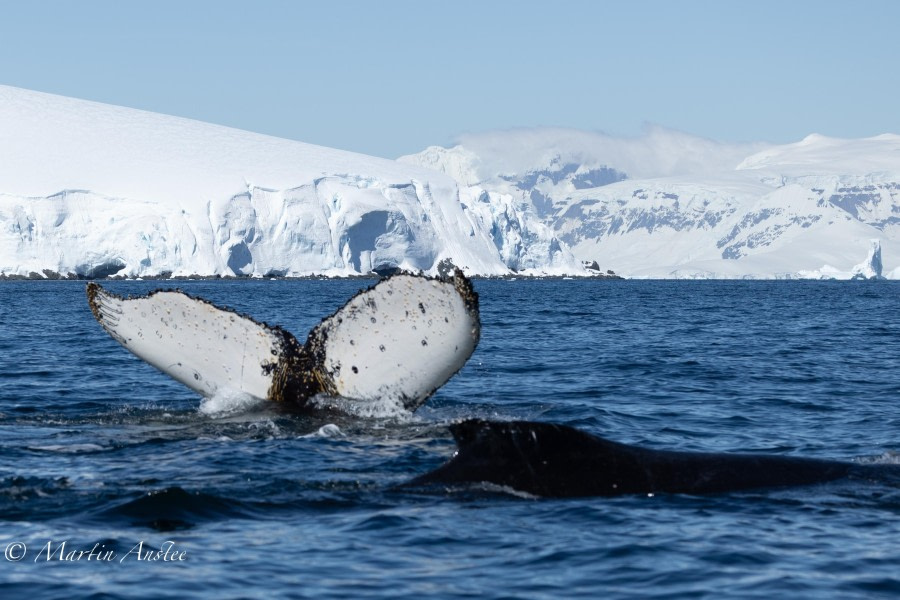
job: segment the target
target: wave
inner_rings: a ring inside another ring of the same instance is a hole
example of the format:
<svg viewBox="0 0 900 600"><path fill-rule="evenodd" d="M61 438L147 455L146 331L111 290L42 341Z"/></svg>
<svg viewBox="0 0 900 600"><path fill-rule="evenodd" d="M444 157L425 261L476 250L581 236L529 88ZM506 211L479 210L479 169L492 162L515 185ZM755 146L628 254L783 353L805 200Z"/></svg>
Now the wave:
<svg viewBox="0 0 900 600"><path fill-rule="evenodd" d="M102 512L103 517L123 518L133 525L150 527L159 531L169 531L190 528L201 522L249 516L250 510L241 502L201 492L189 492L178 486L175 486L149 492L135 499Z"/></svg>
<svg viewBox="0 0 900 600"><path fill-rule="evenodd" d="M71 483L68 477L48 478L29 476L29 477L17 475L0 479L0 499L19 501L47 497L58 492L69 488Z"/></svg>
<svg viewBox="0 0 900 600"><path fill-rule="evenodd" d="M900 465L900 452L892 451L889 450L877 456L862 457L857 459L857 462L861 464L890 465Z"/></svg>
<svg viewBox="0 0 900 600"><path fill-rule="evenodd" d="M72 444L51 444L28 446L25 448L30 451L39 452L55 453L66 454L86 454L105 451L110 448L94 443L76 443Z"/></svg>

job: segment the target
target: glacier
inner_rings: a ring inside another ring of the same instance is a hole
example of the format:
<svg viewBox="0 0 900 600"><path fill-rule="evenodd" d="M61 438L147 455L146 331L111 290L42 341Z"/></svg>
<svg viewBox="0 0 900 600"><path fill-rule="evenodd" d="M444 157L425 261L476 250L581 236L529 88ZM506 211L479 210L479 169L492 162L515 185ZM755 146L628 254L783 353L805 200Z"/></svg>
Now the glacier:
<svg viewBox="0 0 900 600"><path fill-rule="evenodd" d="M584 272L568 248L555 241L548 227L527 228L512 207L502 210L484 206L453 178L423 167L228 128L186 119L15 88L0 85L0 276L140 277L159 276L348 276L401 269L435 274L448 260L470 275L506 275L513 270L552 274Z"/></svg>
<svg viewBox="0 0 900 600"><path fill-rule="evenodd" d="M444 172L491 206L513 205L526 229L554 237L581 261L633 278L828 278L900 278L900 136L889 134L858 140L836 139L814 134L794 144L725 144L653 126L640 137L622 138L596 133L558 129L531 129L469 134L452 148L433 147L398 160Z"/></svg>
<svg viewBox="0 0 900 600"><path fill-rule="evenodd" d="M609 271L631 278L900 279L900 136L889 134L854 140L811 135L794 144L722 143L655 126L631 138L567 129L519 129L463 135L452 148L434 146L415 154L389 160L149 112L0 86L0 277L303 276L351 276L402 269L436 274L453 263L469 275L595 275Z"/></svg>

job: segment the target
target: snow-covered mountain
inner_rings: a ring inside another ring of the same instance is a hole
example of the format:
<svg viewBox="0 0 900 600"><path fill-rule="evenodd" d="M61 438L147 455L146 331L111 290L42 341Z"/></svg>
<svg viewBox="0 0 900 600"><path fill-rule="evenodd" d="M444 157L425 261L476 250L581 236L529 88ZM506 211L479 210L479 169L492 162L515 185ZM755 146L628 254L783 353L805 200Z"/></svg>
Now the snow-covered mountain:
<svg viewBox="0 0 900 600"><path fill-rule="evenodd" d="M885 135L859 140L841 140L812 135L793 145L724 144L658 127L632 139L561 129L515 130L463 136L454 148L435 147L392 161L152 113L0 86L0 276L39 274L112 275L347 275L400 268L435 273L446 259L472 274L496 275L512 273L586 274L581 262L632 277L900 277L900 135Z"/></svg>
<svg viewBox="0 0 900 600"><path fill-rule="evenodd" d="M546 129L509 131L466 136L453 149L434 147L399 160L435 169L453 177L486 207L512 206L526 229L551 236L571 248L577 258L631 277L718 278L877 277L900 278L900 135L885 135L859 140L841 140L812 135L797 143L778 146L758 144L723 144L655 127L639 138L626 139L585 132Z"/></svg>
<svg viewBox="0 0 900 600"><path fill-rule="evenodd" d="M397 267L434 273L445 258L472 274L507 274L510 268L552 273L581 272L581 264L553 236L550 228L537 222L532 230L513 206L485 206L481 197L449 177L425 168L169 116L0 86L0 275L53 274L88 276L121 275L347 275Z"/></svg>

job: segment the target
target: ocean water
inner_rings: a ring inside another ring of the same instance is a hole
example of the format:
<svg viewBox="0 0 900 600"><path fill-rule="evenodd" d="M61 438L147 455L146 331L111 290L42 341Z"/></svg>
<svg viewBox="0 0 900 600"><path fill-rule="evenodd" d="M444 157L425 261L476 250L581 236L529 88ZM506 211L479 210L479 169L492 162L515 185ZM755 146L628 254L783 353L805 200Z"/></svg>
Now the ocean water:
<svg viewBox="0 0 900 600"><path fill-rule="evenodd" d="M297 417L236 398L202 399L132 356L102 331L88 310L82 282L5 282L0 285L0 551L0 594L4 598L571 598L884 598L900 596L900 488L858 481L705 496L666 495L537 500L499 489L408 490L396 486L443 463L454 451L446 424L465 417L541 420L568 424L614 440L662 449L757 452L868 462L900 463L900 286L887 282L518 281L475 281L482 309L483 339L467 366L417 412L366 419ZM183 281L182 289L287 328L300 337L369 281ZM160 282L108 282L117 293L145 293Z"/></svg>

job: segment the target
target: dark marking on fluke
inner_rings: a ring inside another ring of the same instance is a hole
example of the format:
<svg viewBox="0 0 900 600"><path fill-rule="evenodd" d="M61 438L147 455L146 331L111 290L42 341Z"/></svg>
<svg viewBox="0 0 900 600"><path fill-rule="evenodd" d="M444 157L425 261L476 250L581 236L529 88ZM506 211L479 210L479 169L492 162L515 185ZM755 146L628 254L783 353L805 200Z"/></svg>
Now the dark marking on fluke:
<svg viewBox="0 0 900 600"><path fill-rule="evenodd" d="M774 455L685 452L655 450L613 442L564 425L535 422L500 422L471 419L451 425L450 429L458 446L456 454L444 465L410 482L410 486L490 483L537 496L552 497L612 496L631 494L712 494L751 489L809 485L847 478L900 483L900 465L882 464L862 464Z"/></svg>
<svg viewBox="0 0 900 600"><path fill-rule="evenodd" d="M274 361L260 364L261 371L273 375L273 384L269 391L269 399L294 404L293 408L302 408L310 398L319 393L329 391L323 383L325 378L320 375L324 358L324 348L309 344L301 345L293 335L279 326L273 326L227 307L222 307L178 289L157 289L143 296L128 296L127 299L144 297L149 298L160 293L175 292L219 310L232 313L237 317L249 320L259 325L275 335L278 340L279 349L275 352ZM89 307L97 321L116 339L125 346L128 342L119 337L107 326L107 322L115 317L104 311L101 299L104 294L119 299L123 298L103 288L95 282L88 282L86 289Z"/></svg>
<svg viewBox="0 0 900 600"><path fill-rule="evenodd" d="M339 395L333 379L340 373L337 365L331 374L326 368L326 347L332 319L339 324L344 320L339 314L349 310L348 305L356 298L362 294L364 303L372 309L376 309L376 304L369 292L398 276L412 276L427 281L438 281L451 284L460 297L473 324L471 334L476 345L480 336L480 323L478 297L469 279L458 268L451 277L431 277L398 271L370 288L359 291L343 306L324 318L308 335L305 344L301 344L291 333L278 326L272 326L226 307L221 307L177 289L159 289L137 298L149 298L159 293L174 292L233 315L232 319L237 318L249 320L266 330L276 339L276 348L272 352L272 360L260 363L261 372L272 376L272 383L268 391L267 398L290 410L319 410L310 406L309 400L318 394ZM124 298L105 290L95 282L89 282L86 289L89 306L95 318L114 339L127 346L128 341L117 334L112 326L119 318L102 301L104 296L124 300L135 298L131 296ZM403 403L412 411L436 390L432 390L426 397ZM376 318L372 317L371 322L376 324ZM358 374L356 366L351 369ZM356 345L352 339L349 344Z"/></svg>

